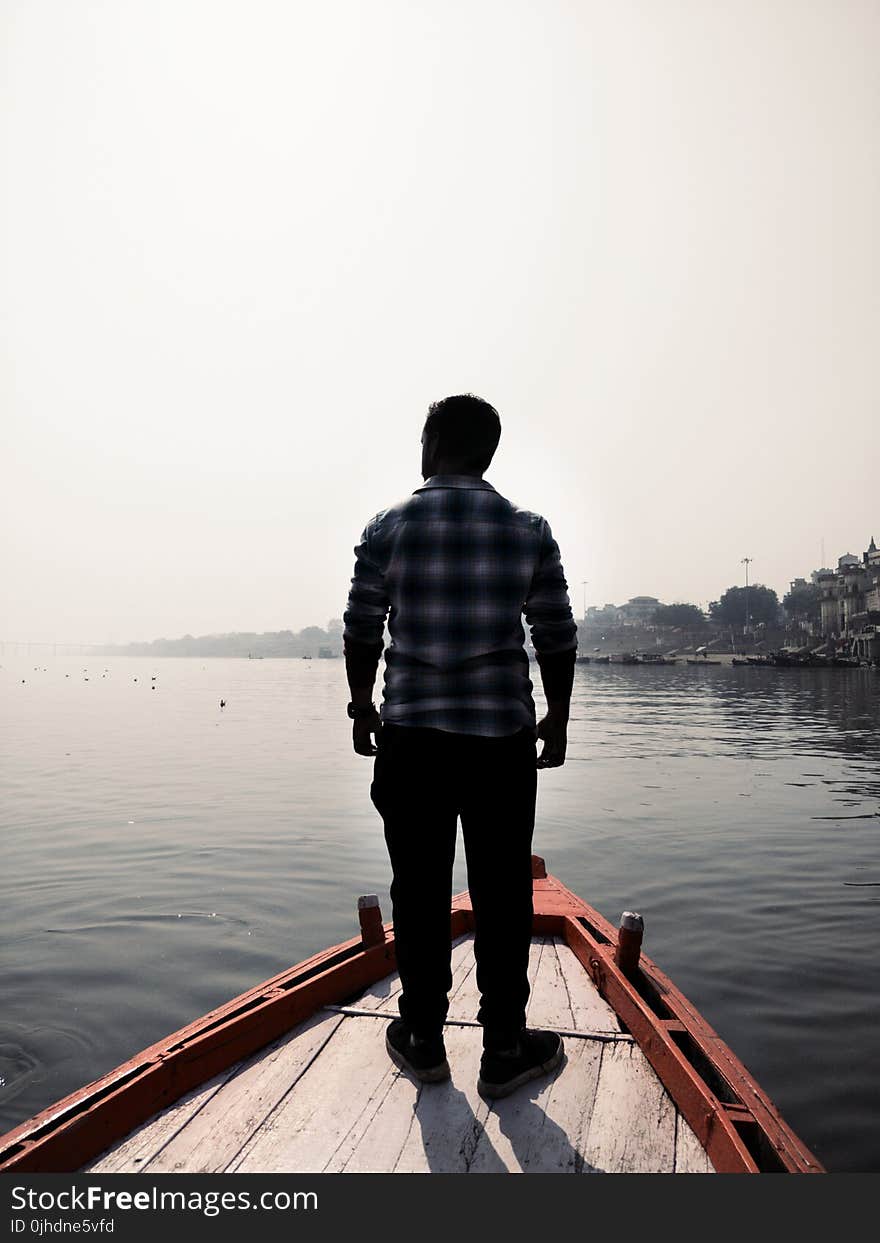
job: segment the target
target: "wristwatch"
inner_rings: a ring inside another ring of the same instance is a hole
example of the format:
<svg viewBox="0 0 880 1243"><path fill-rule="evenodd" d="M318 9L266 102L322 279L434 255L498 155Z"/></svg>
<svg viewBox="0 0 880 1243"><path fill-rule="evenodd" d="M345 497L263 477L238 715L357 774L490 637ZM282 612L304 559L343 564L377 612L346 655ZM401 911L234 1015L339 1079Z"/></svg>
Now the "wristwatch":
<svg viewBox="0 0 880 1243"><path fill-rule="evenodd" d="M366 718L375 712L375 704L371 702L369 705L356 705L351 701L347 706L347 714L350 719L355 720Z"/></svg>

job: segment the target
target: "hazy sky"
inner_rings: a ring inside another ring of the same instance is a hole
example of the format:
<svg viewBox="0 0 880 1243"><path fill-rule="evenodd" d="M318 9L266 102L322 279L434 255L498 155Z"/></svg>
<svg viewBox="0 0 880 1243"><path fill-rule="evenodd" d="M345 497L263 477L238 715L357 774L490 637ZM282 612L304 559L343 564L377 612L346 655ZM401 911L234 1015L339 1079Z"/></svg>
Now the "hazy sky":
<svg viewBox="0 0 880 1243"><path fill-rule="evenodd" d="M751 577L779 590L817 566L824 537L827 562L880 536L880 151L880 5L874 0L313 0L7 0L2 5L2 409L0 639L108 641L234 630L299 629L343 613L355 543L367 518L420 485L420 433L428 403L452 392L475 391L500 409L503 439L487 479L519 505L545 513L559 541L576 613L588 604L646 594L705 603L742 578L741 557L752 556Z"/></svg>

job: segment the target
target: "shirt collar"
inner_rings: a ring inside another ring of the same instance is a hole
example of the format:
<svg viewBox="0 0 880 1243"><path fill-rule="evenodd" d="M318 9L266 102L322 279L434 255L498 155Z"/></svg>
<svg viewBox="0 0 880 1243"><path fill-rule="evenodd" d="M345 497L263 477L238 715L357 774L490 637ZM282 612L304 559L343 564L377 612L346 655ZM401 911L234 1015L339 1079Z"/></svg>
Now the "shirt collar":
<svg viewBox="0 0 880 1243"><path fill-rule="evenodd" d="M453 474L436 474L427 479L419 488L415 489L413 493L432 488L450 488L479 489L495 491L492 485L486 480L474 476Z"/></svg>

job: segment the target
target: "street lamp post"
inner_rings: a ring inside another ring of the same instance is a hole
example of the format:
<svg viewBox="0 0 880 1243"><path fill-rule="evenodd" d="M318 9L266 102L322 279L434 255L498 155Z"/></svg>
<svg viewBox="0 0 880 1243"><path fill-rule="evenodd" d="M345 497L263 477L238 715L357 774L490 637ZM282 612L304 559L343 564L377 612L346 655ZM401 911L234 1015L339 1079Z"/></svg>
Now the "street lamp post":
<svg viewBox="0 0 880 1243"><path fill-rule="evenodd" d="M582 580L583 594L583 615L585 621L586 619L586 587L588 584L589 580Z"/></svg>
<svg viewBox="0 0 880 1243"><path fill-rule="evenodd" d="M749 557L745 557L740 560L745 566L745 594L746 624L744 630L744 634L748 634L750 630L749 595L749 583L748 579L749 565L753 559Z"/></svg>

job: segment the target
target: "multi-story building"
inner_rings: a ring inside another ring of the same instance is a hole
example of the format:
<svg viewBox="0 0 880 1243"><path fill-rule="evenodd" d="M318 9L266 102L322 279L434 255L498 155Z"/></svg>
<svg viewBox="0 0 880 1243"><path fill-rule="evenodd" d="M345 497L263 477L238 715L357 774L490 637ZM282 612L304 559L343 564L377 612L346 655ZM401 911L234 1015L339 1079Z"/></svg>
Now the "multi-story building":
<svg viewBox="0 0 880 1243"><path fill-rule="evenodd" d="M817 577L817 585L821 588L820 611L820 629L823 636L839 633L839 609L837 597L837 576L834 570L822 570Z"/></svg>
<svg viewBox="0 0 880 1243"><path fill-rule="evenodd" d="M850 614L850 622L854 654L864 660L868 660L880 664L880 552L872 536L869 547L863 555L862 567L864 578L862 585L862 611Z"/></svg>
<svg viewBox="0 0 880 1243"><path fill-rule="evenodd" d="M603 626L612 626L620 622L621 610L613 604L608 603L600 608L596 606L590 606L587 610L585 619L588 625Z"/></svg>
<svg viewBox="0 0 880 1243"><path fill-rule="evenodd" d="M871 543L860 559L851 554L846 554L839 559L837 571L820 571L816 580L822 591L820 604L822 633L828 636L848 638L854 652L864 659L880 660L880 553L872 536Z"/></svg>
<svg viewBox="0 0 880 1243"><path fill-rule="evenodd" d="M644 596L639 596L632 598L620 607L621 619L625 625L633 625L650 623L656 610L661 602L656 598Z"/></svg>

